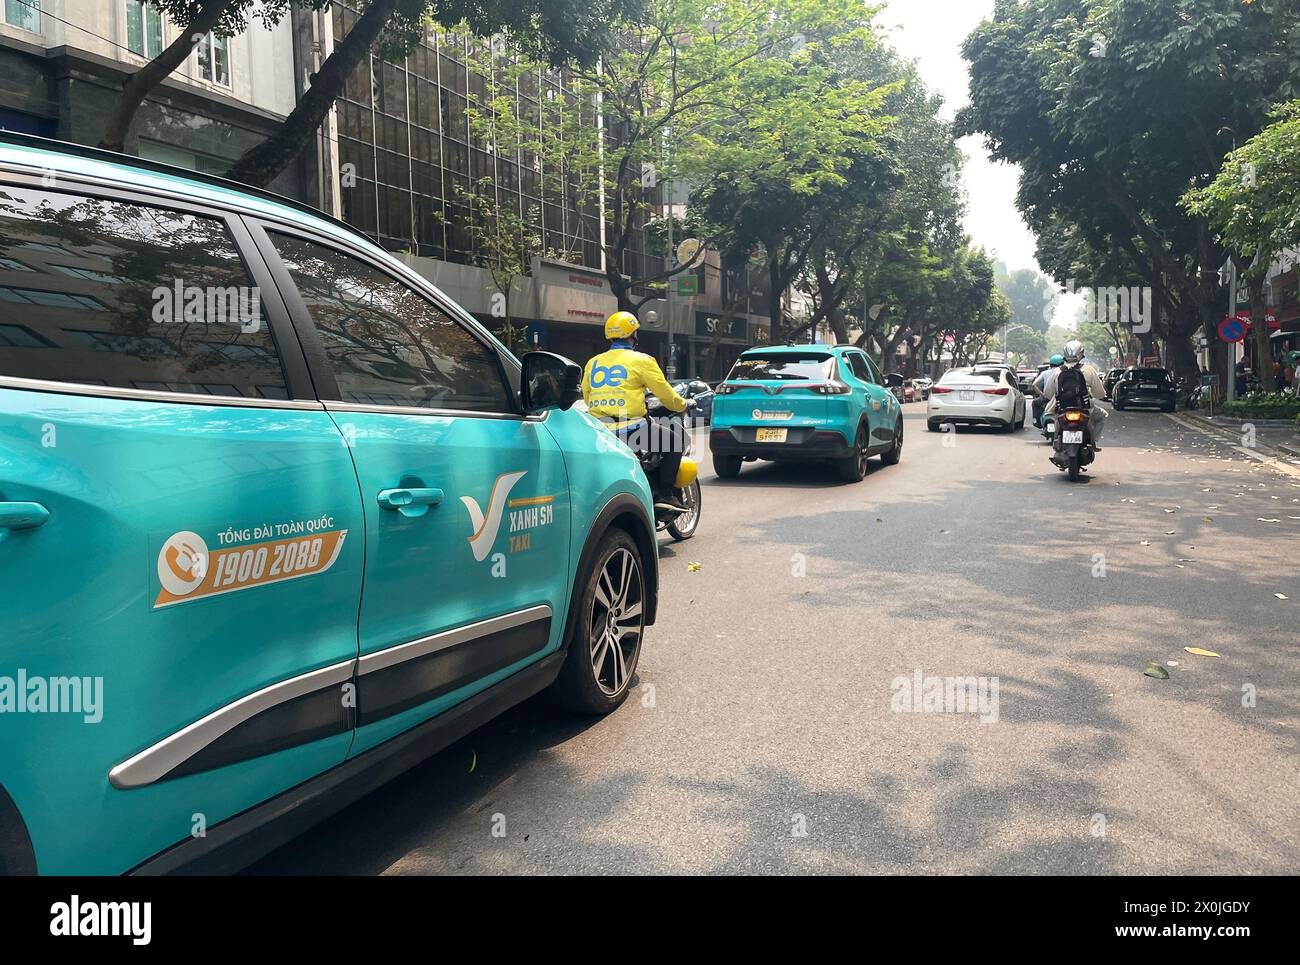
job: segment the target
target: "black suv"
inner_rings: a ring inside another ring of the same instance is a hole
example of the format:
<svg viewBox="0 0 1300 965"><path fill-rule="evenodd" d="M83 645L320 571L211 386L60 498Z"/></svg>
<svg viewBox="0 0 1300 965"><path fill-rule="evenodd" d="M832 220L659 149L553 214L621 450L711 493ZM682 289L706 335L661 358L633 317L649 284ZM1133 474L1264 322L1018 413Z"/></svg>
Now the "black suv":
<svg viewBox="0 0 1300 965"><path fill-rule="evenodd" d="M1168 413L1176 409L1176 387L1170 370L1162 368L1134 368L1126 371L1112 390L1111 396L1116 408L1122 410L1130 406L1157 407Z"/></svg>

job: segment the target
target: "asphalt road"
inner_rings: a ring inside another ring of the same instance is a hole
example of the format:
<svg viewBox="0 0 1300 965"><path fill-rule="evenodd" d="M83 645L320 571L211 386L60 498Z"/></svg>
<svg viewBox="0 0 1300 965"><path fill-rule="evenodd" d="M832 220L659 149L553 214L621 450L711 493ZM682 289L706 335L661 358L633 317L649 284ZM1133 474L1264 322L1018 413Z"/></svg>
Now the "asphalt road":
<svg viewBox="0 0 1300 965"><path fill-rule="evenodd" d="M662 544L662 618L648 633L634 695L611 717L595 722L565 718L536 701L518 708L270 856L251 870L262 873L1146 873L1300 873L1300 467L1278 468L1158 413L1114 413L1091 481L1072 485L1050 464L1039 434L962 430L955 437L925 432L924 404L908 405L903 461L850 486L820 466L747 465L738 481L719 481L703 453L703 519L695 540ZM923 713L899 709L900 694L916 676L987 678L985 713L922 699ZM1142 674L1149 660L1167 666L1168 680ZM1218 658L1188 654L1188 644L1219 653Z"/></svg>

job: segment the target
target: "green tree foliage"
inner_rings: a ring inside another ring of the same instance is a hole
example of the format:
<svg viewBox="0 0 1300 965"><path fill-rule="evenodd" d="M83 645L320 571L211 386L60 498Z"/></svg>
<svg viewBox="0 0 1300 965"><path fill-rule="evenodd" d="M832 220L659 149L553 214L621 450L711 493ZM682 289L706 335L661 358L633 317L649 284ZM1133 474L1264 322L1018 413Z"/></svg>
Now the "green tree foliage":
<svg viewBox="0 0 1300 965"><path fill-rule="evenodd" d="M960 132L983 134L994 158L1019 164L1023 172L1017 203L1040 239L1038 261L1062 283L1150 287L1157 309L1156 332L1167 339L1176 367L1194 368L1190 337L1199 328L1211 328L1222 315L1223 301L1214 272L1226 255L1203 218L1178 203L1189 186L1215 177L1232 146L1262 129L1271 103L1300 93L1300 58L1295 57L1300 8L1291 0L998 0L995 13L966 40L965 55L971 65L971 104L959 117Z"/></svg>

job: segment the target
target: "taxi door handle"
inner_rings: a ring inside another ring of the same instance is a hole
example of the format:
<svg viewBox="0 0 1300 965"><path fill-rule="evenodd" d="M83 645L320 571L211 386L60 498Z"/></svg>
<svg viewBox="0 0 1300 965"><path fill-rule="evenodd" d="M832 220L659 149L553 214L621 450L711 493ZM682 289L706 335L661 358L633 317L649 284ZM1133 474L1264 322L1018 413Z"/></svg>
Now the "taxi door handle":
<svg viewBox="0 0 1300 965"><path fill-rule="evenodd" d="M23 530L36 528L44 524L50 517L50 512L41 504L34 502L0 502L0 530Z"/></svg>
<svg viewBox="0 0 1300 965"><path fill-rule="evenodd" d="M396 510L406 515L423 515L429 507L439 505L444 497L443 490L434 488L397 488L380 491L377 497L378 506L388 510Z"/></svg>

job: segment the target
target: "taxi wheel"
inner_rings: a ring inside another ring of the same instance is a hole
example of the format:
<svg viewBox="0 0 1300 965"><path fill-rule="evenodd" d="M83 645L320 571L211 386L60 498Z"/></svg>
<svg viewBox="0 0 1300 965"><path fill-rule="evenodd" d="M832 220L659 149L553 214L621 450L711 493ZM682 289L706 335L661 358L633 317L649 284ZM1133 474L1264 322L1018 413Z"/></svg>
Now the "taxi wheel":
<svg viewBox="0 0 1300 965"><path fill-rule="evenodd" d="M742 458L738 456L729 456L719 455L713 457L713 463L716 474L721 478L731 479L739 476L742 465Z"/></svg>
<svg viewBox="0 0 1300 965"><path fill-rule="evenodd" d="M865 425L860 425L856 436L852 455L840 461L838 467L841 479L848 482L859 482L867 475L867 465L869 457L868 444L868 438Z"/></svg>
<svg viewBox="0 0 1300 965"><path fill-rule="evenodd" d="M612 712L626 699L638 663L644 627L645 581L640 551L631 536L621 529L612 529L604 535L593 558L592 566L575 595L576 615L567 648L567 656L549 696L562 708L576 713L602 715Z"/></svg>
<svg viewBox="0 0 1300 965"><path fill-rule="evenodd" d="M886 465L896 465L900 462L904 438L903 422L901 417L896 424L894 432L894 440L891 448L882 455L882 463Z"/></svg>

